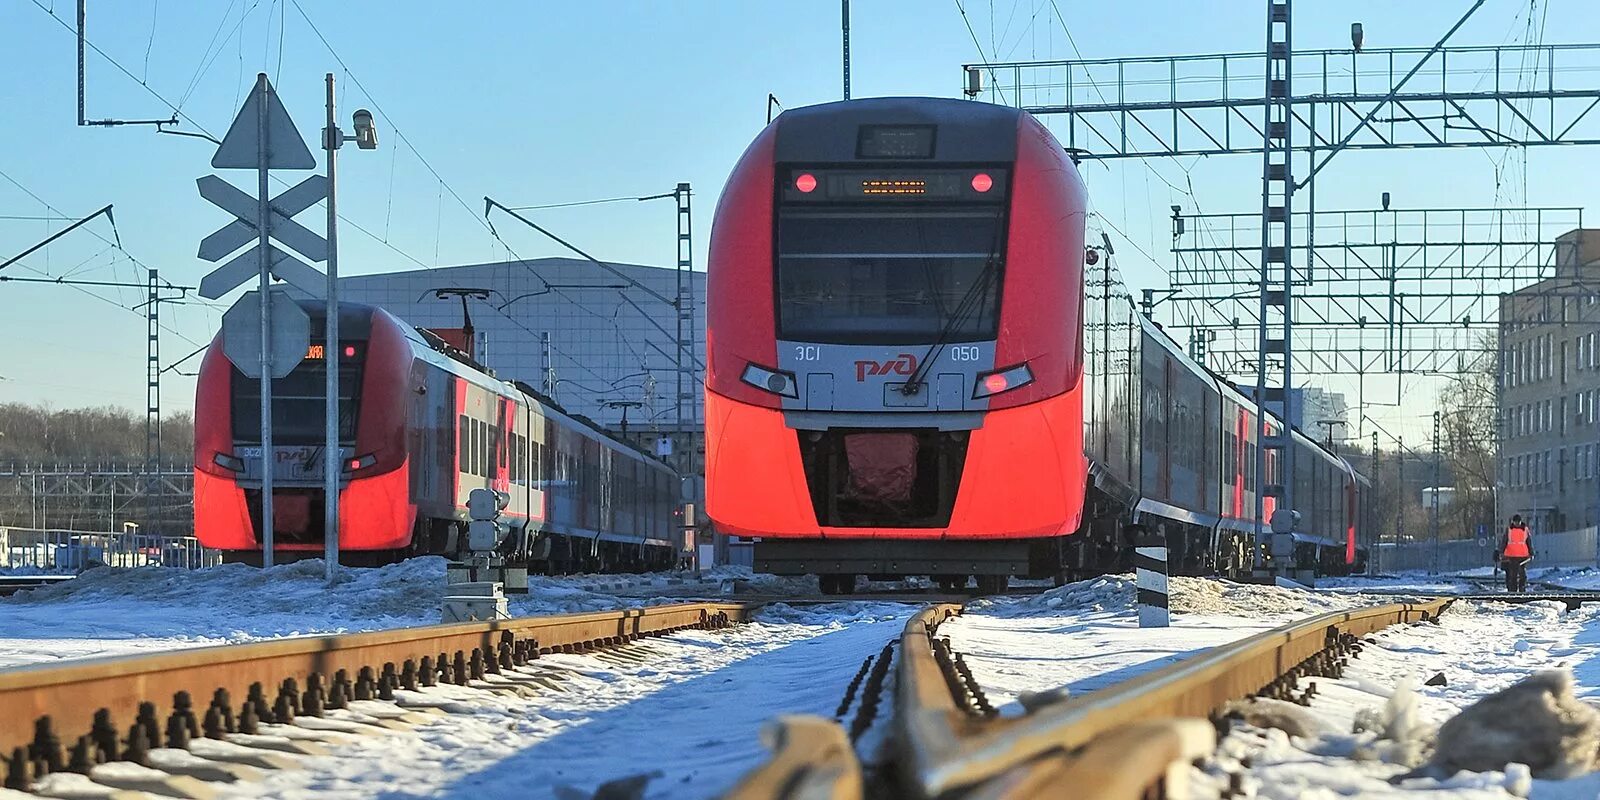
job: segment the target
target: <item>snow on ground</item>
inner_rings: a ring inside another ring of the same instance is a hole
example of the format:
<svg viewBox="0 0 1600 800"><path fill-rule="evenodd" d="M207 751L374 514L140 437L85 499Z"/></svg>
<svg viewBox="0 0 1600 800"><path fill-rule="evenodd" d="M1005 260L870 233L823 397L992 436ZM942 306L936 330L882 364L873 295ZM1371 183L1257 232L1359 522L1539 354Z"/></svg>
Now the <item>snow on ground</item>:
<svg viewBox="0 0 1600 800"><path fill-rule="evenodd" d="M1382 576L1353 576L1341 578L1319 578L1316 582L1317 588L1335 591L1389 591L1453 593L1477 593L1494 590L1503 584L1505 574L1496 572L1491 565L1447 574L1408 572ZM1528 572L1531 591L1543 591L1551 588L1536 584L1547 583L1556 586L1581 590L1600 590L1600 567L1531 567Z"/></svg>
<svg viewBox="0 0 1600 800"><path fill-rule="evenodd" d="M1464 575L1442 575L1420 572L1404 572L1394 575L1373 576L1359 575L1344 577L1327 577L1315 579L1316 589L1340 592L1382 592L1447 593L1454 594L1479 592L1484 589L1481 585L1467 581L1464 577L1493 577L1486 572L1484 576Z"/></svg>
<svg viewBox="0 0 1600 800"><path fill-rule="evenodd" d="M751 624L719 632L688 631L598 654L546 656L535 664L562 688L525 700L441 687L458 698L457 712L407 734L359 739L338 745L330 756L301 758L304 768L270 773L264 780L225 787L224 797L495 797L587 797L604 781L655 771L645 798L703 797L718 793L766 756L757 729L780 712L831 715L863 660L898 637L911 606L860 601L807 608L771 605ZM195 571L158 568L89 571L70 583L0 597L0 667L276 638L436 623L445 589L445 560L425 557L378 569L349 569L330 588L318 560L263 569L235 565ZM652 575L533 577L529 594L508 596L513 615L594 611L663 601L686 588L682 576ZM751 575L747 569L710 569L697 584L704 595L734 581L771 593L814 594L814 581Z"/></svg>
<svg viewBox="0 0 1600 800"><path fill-rule="evenodd" d="M1461 601L1442 617L1441 624L1395 626L1373 634L1371 644L1349 664L1343 679L1311 678L1319 687L1310 709L1327 731L1312 739L1290 738L1281 732L1240 728L1224 740L1218 756L1194 772L1197 798L1219 797L1228 783L1223 774L1240 769L1240 758L1249 757L1247 796L1273 799L1350 797L1375 798L1423 797L1500 798L1512 796L1506 786L1523 791L1526 776L1496 772L1458 775L1443 781L1420 777L1391 785L1390 780L1409 771L1405 766L1370 760L1350 760L1358 747L1371 745L1372 734L1351 734L1358 710L1382 708L1401 679L1412 678L1417 688L1421 719L1435 726L1487 694L1503 689L1541 669L1563 666L1573 669L1581 696L1600 701L1600 607L1588 606L1568 614L1560 603L1511 604ZM1532 798L1600 798L1600 775L1565 781L1532 781ZM1447 685L1426 687L1423 682L1442 672Z"/></svg>
<svg viewBox="0 0 1600 800"><path fill-rule="evenodd" d="M1074 695L1120 682L1200 652L1314 614L1372 603L1371 598L1181 577L1171 579L1172 627L1156 630L1138 628L1134 580L1126 576L1110 576L1066 585L1033 597L985 599L969 603L965 613L942 624L939 631L965 659L992 704L1004 715L1021 714L1020 695L1065 688Z"/></svg>
<svg viewBox="0 0 1600 800"><path fill-rule="evenodd" d="M800 609L779 605L768 607L752 623L717 632L688 631L592 655L548 655L533 663L564 688L521 700L443 686L430 694L459 697L455 712L405 734L362 738L336 746L328 756L301 758L302 769L271 772L261 781L220 787L222 797L465 798L476 800L591 797L600 783L642 774L655 774L642 796L654 800L716 796L767 756L757 737L762 723L782 713L807 713L830 717L863 660L897 638L911 609L903 604L851 603Z"/></svg>
<svg viewBox="0 0 1600 800"><path fill-rule="evenodd" d="M199 570L152 567L89 570L73 581L0 598L0 669L30 663L176 649L291 636L381 629L439 623L440 602L445 593L445 559L430 556L380 568L343 570L335 586L326 584L321 560L302 561L263 569L234 564ZM657 575L589 575L530 578L530 593L508 595L510 612L517 616L605 610L641 604L641 599L620 594L666 593L668 577Z"/></svg>
<svg viewBox="0 0 1600 800"><path fill-rule="evenodd" d="M1571 567L1557 567L1529 571L1529 582L1536 581L1572 589L1587 590L1600 590L1600 570L1592 567L1575 568ZM1529 587L1537 592L1541 587Z"/></svg>

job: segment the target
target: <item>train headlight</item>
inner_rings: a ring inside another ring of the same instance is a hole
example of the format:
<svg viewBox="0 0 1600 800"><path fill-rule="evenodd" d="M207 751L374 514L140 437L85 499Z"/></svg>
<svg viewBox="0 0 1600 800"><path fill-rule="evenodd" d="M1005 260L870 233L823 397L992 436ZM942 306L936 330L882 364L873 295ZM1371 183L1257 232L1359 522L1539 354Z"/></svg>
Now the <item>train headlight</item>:
<svg viewBox="0 0 1600 800"><path fill-rule="evenodd" d="M769 369L753 363L749 363L742 374L741 381L764 391L786 397L798 399L798 390L797 383L792 373Z"/></svg>
<svg viewBox="0 0 1600 800"><path fill-rule="evenodd" d="M345 460L343 472L350 473L376 465L376 457L372 454L368 454L360 457Z"/></svg>
<svg viewBox="0 0 1600 800"><path fill-rule="evenodd" d="M213 458L213 463L222 468L238 473L244 472L245 468L244 462L240 459L233 456L220 453L216 453Z"/></svg>
<svg viewBox="0 0 1600 800"><path fill-rule="evenodd" d="M994 396L1033 383L1034 377L1025 363L994 371L980 374L977 379L973 394L973 399L981 399Z"/></svg>

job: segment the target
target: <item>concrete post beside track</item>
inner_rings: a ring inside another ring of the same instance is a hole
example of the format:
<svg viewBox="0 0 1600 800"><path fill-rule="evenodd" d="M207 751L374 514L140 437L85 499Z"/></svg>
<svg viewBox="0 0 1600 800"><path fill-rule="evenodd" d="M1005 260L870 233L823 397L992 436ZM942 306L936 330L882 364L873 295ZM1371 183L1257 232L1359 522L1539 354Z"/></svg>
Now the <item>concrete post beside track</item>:
<svg viewBox="0 0 1600 800"><path fill-rule="evenodd" d="M1136 580L1139 627L1144 628L1168 627L1170 623L1168 551L1164 528L1159 526L1153 533L1137 527L1134 533L1135 554L1134 559Z"/></svg>

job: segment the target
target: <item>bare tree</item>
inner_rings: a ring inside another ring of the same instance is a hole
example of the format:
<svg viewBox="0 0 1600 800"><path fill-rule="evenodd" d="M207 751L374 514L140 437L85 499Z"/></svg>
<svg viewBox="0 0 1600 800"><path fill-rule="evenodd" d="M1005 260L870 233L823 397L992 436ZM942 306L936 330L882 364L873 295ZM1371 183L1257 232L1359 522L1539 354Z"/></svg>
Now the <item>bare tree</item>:
<svg viewBox="0 0 1600 800"><path fill-rule="evenodd" d="M0 463L21 462L51 464L82 463L111 463L128 464L142 462L145 456L145 421L143 416L125 408L110 406L69 409L54 409L47 406L16 403L0 403ZM163 418L161 426L161 448L164 462L184 462L192 458L193 438L192 416L185 412Z"/></svg>
<svg viewBox="0 0 1600 800"><path fill-rule="evenodd" d="M1494 495L1498 458L1498 411L1493 342L1482 348L1468 369L1453 377L1439 399L1441 418L1441 453L1455 492L1451 502L1440 513L1441 538L1467 538L1474 535L1479 524L1494 530Z"/></svg>

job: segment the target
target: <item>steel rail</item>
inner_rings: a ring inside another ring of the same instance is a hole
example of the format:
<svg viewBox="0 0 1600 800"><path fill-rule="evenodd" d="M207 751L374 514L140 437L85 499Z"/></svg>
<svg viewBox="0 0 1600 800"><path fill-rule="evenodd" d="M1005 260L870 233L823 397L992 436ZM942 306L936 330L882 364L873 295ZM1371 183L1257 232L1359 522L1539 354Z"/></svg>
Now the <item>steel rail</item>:
<svg viewBox="0 0 1600 800"><path fill-rule="evenodd" d="M724 795L725 800L771 800L775 798L804 798L808 800L861 800L863 793L861 766L854 753L852 744L845 730L832 720L806 715L783 716L763 727L760 738L772 753L772 759L744 776L736 786Z"/></svg>
<svg viewBox="0 0 1600 800"><path fill-rule="evenodd" d="M1210 650L1110 687L1043 707L1019 719L994 721L963 737L955 725L940 730L936 720L948 716L942 702L931 708L918 704L926 688L905 686L906 682L927 682L929 665L912 663L920 654L918 649L903 649L900 720L905 750L902 768L925 797L938 797L979 785L1039 758L1064 753L1069 754L1127 726L1161 720L1205 720L1229 701L1252 695L1319 654L1343 636L1360 636L1395 624L1434 619L1453 601L1443 598L1416 603L1397 603L1319 615ZM1164 772L1146 777L1152 782L1164 781ZM1097 792L1086 796L1115 797Z"/></svg>
<svg viewBox="0 0 1600 800"><path fill-rule="evenodd" d="M195 648L166 653L87 660L61 665L31 665L0 672L0 759L14 759L20 749L29 762L62 758L58 748L92 734L99 714L102 734L108 722L119 734L133 738L129 727L149 718L194 720L194 712L204 715L211 697L229 697L248 705L250 696L281 694L286 686L306 686L308 693L358 675L370 691L381 683L397 689L397 674L416 675L416 666L424 661L459 684L521 664L541 653L578 652L692 628L716 628L747 620L759 605L746 603L708 602L656 606L615 611L519 618L335 635L298 637L245 644ZM300 709L300 698L292 696L291 708ZM41 745L57 751L41 754Z"/></svg>
<svg viewBox="0 0 1600 800"><path fill-rule="evenodd" d="M1393 624L1435 619L1455 598L1437 598L1319 615L1216 648L1119 684L1040 708L1018 719L996 718L980 713L979 690L933 641L938 624L961 612L958 605L932 605L910 618L903 631L898 655L892 755L899 793L925 798L1027 798L1060 794L1063 787L1073 787L1072 796L1121 800L1182 794L1190 763L1214 750L1217 733L1210 719L1226 702L1275 688L1281 690L1314 665L1332 666L1336 646ZM840 725L811 717L798 724L788 718L779 721L780 733L768 735L775 758L754 769L726 798L857 798L866 792L854 752L840 749L847 740Z"/></svg>

